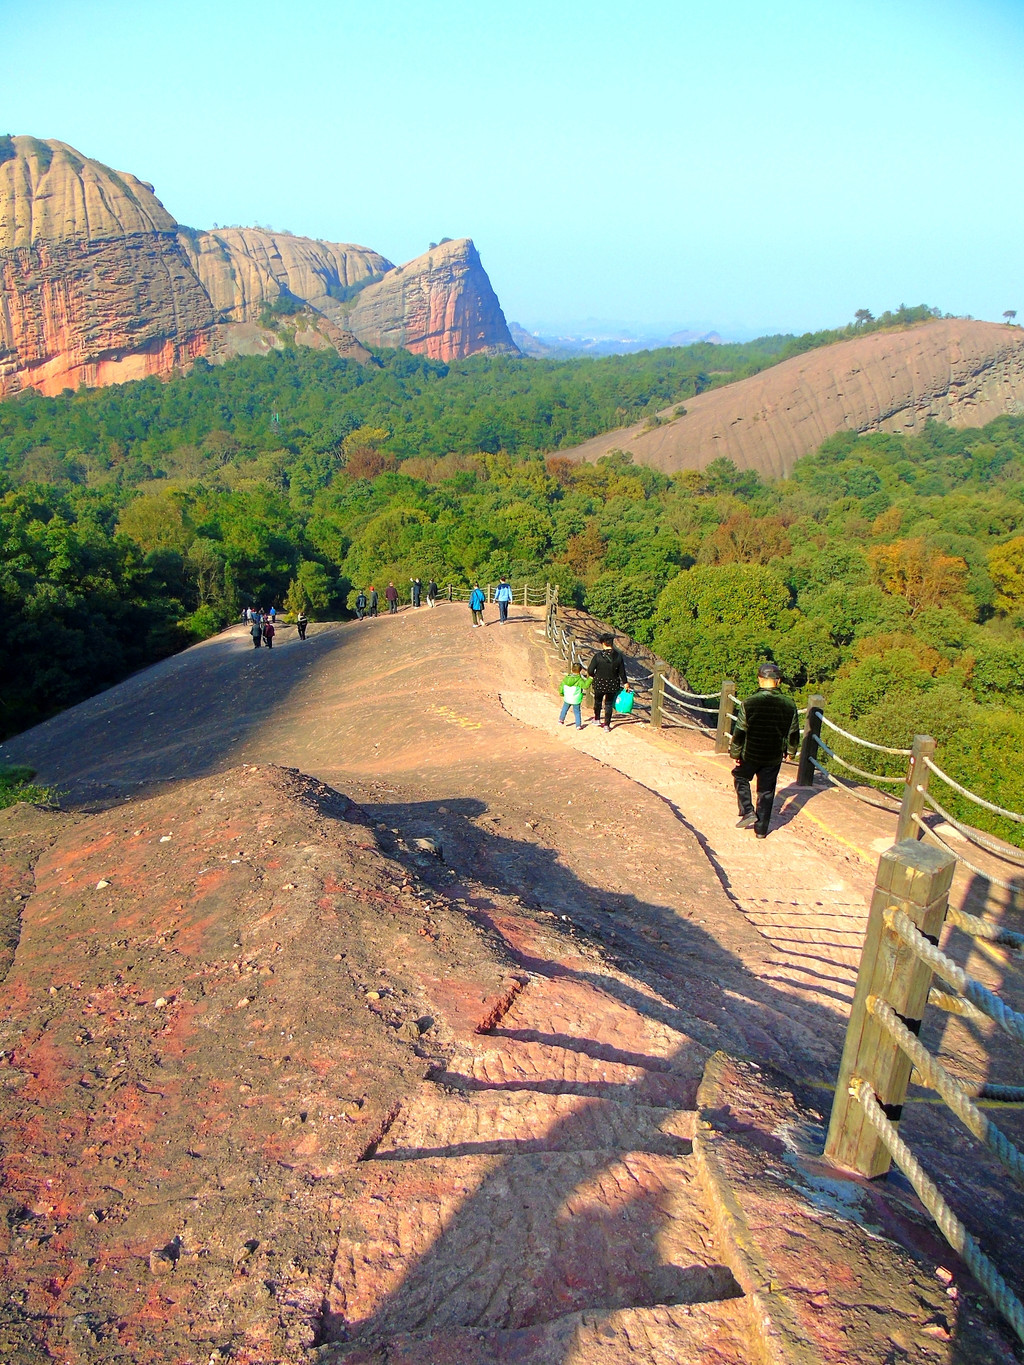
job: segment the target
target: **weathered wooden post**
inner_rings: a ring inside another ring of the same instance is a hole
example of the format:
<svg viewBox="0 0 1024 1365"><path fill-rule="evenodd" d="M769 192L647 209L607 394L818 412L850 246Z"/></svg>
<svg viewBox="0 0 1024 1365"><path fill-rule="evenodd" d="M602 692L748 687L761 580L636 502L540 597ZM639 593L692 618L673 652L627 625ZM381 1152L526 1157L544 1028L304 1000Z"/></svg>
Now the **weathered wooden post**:
<svg viewBox="0 0 1024 1365"><path fill-rule="evenodd" d="M818 755L818 741L821 731L825 698L819 694L814 694L809 697L798 761L798 768L796 780L797 785L806 786L813 786L816 771L812 762Z"/></svg>
<svg viewBox="0 0 1024 1365"><path fill-rule="evenodd" d="M447 588L447 600L451 603L453 600L453 585L449 584Z"/></svg>
<svg viewBox="0 0 1024 1365"><path fill-rule="evenodd" d="M935 754L936 742L930 736L919 735L914 736L896 834L897 842L909 839L921 839L922 833L914 817L922 818L925 808L925 796L929 779L929 770L924 760Z"/></svg>
<svg viewBox="0 0 1024 1365"><path fill-rule="evenodd" d="M664 694L664 668L659 664L655 664L653 671L651 710L651 725L656 728L662 728L662 710Z"/></svg>
<svg viewBox="0 0 1024 1365"><path fill-rule="evenodd" d="M956 859L945 851L909 838L891 847L880 857L858 977L835 1094L824 1155L834 1163L868 1177L883 1175L890 1167L890 1154L849 1089L854 1079L863 1079L871 1088L893 1124L899 1119L912 1069L911 1061L869 1010L869 997L887 1002L913 1032L917 1033L932 980L932 971L883 921L888 906L897 905L915 924L923 935L937 941L944 920Z"/></svg>
<svg viewBox="0 0 1024 1365"><path fill-rule="evenodd" d="M736 687L735 680L725 679L722 684L715 742L715 754L723 754L728 752L732 730L732 713Z"/></svg>
<svg viewBox="0 0 1024 1365"><path fill-rule="evenodd" d="M523 606L526 607L529 605L528 596L528 583L524 583L523 590Z"/></svg>
<svg viewBox="0 0 1024 1365"><path fill-rule="evenodd" d="M552 589L550 581L546 581L545 586L545 605L549 610L551 603L552 593Z"/></svg>

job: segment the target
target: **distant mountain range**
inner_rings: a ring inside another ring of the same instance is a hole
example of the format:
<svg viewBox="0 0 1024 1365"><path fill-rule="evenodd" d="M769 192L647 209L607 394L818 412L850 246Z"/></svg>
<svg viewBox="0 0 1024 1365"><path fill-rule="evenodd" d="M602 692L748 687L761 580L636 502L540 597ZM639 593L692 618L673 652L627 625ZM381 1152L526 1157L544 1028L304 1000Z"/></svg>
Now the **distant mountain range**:
<svg viewBox="0 0 1024 1365"><path fill-rule="evenodd" d="M703 341L712 344L723 344L723 338L717 331L694 329L675 330L666 334L643 331L628 324L599 323L577 327L573 325L564 332L551 332L542 328L531 332L516 322L509 322L509 330L515 344L524 355L560 359L591 355L626 354L672 346L683 346Z"/></svg>
<svg viewBox="0 0 1024 1365"><path fill-rule="evenodd" d="M516 352L501 307L471 240L446 241L402 266L366 247L314 240L259 228L196 230L177 223L156 197L152 185L82 155L63 142L0 136L0 398L32 386L50 395L80 385L99 386L185 368L202 355L216 361L237 353L263 353L288 343L336 349L342 355L366 362L369 346L400 347L446 361L478 353Z"/></svg>

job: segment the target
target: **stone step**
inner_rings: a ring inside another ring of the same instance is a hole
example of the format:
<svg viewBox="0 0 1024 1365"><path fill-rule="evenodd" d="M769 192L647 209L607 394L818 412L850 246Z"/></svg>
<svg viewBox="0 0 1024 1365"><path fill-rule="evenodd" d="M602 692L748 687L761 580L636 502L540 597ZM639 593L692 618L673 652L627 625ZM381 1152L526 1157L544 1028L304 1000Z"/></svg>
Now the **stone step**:
<svg viewBox="0 0 1024 1365"><path fill-rule="evenodd" d="M420 1159L428 1157L556 1151L640 1150L668 1155L689 1155L695 1117L693 1111L628 1104L583 1095L538 1093L534 1091L447 1091L429 1082L407 1101L375 1150L375 1160Z"/></svg>
<svg viewBox="0 0 1024 1365"><path fill-rule="evenodd" d="M694 1303L736 1296L740 1291L716 1249L690 1159L639 1152L617 1154L586 1152L365 1162L351 1189L324 1320L324 1341L341 1340L369 1333L374 1340L400 1333L467 1327L506 1330L536 1326L572 1312Z"/></svg>
<svg viewBox="0 0 1024 1365"><path fill-rule="evenodd" d="M487 1046L487 1036L480 1036L479 1044L456 1052L445 1067L431 1073L431 1081L461 1091L499 1090L582 1095L662 1108L693 1109L702 1068L673 1069L668 1061L622 1053L613 1046L595 1043L586 1038L566 1039L567 1046L538 1042L495 1038L493 1046Z"/></svg>
<svg viewBox="0 0 1024 1365"><path fill-rule="evenodd" d="M317 1365L750 1365L758 1356L749 1327L749 1307L746 1299L733 1299L695 1304L573 1313L536 1327L514 1330L447 1329L432 1333L394 1335L376 1347L366 1343L322 1348L316 1357Z"/></svg>

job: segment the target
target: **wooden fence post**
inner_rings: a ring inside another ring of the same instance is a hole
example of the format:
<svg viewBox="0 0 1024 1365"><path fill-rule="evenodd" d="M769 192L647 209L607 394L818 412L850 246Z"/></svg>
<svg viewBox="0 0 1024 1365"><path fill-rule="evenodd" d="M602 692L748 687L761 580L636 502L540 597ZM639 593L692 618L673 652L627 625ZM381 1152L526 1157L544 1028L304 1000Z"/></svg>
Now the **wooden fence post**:
<svg viewBox="0 0 1024 1365"><path fill-rule="evenodd" d="M913 817L923 817L925 807L924 795L928 788L929 770L924 760L935 754L936 742L930 736L914 735L896 834L897 842L909 839L919 840L923 834Z"/></svg>
<svg viewBox="0 0 1024 1365"><path fill-rule="evenodd" d="M734 680L726 679L722 682L715 743L715 754L723 754L728 752L732 730L732 714L736 685Z"/></svg>
<svg viewBox="0 0 1024 1365"><path fill-rule="evenodd" d="M449 584L447 588L447 599L450 604L453 600L453 585Z"/></svg>
<svg viewBox="0 0 1024 1365"><path fill-rule="evenodd" d="M873 996L888 1003L914 1033L922 1018L933 973L884 923L885 909L896 903L924 934L936 942L946 914L948 895L956 863L954 856L930 845L906 839L887 850L880 858L853 1004L837 1083L824 1155L837 1165L870 1178L884 1174L890 1167L890 1154L849 1089L855 1077L868 1082L892 1123L898 1123L912 1069L910 1060L868 1009L868 998Z"/></svg>
<svg viewBox="0 0 1024 1365"><path fill-rule="evenodd" d="M546 581L545 586L545 605L549 610L551 603L551 585L550 581Z"/></svg>
<svg viewBox="0 0 1024 1365"><path fill-rule="evenodd" d="M650 724L657 729L662 727L662 710L664 694L664 671L661 665L654 665L653 674Z"/></svg>
<svg viewBox="0 0 1024 1365"><path fill-rule="evenodd" d="M813 786L816 771L811 760L818 757L818 741L821 732L825 697L819 694L809 696L801 746L799 753L796 783L801 786Z"/></svg>
<svg viewBox="0 0 1024 1365"><path fill-rule="evenodd" d="M528 598L528 583L524 583L523 592L523 606L526 607L529 605Z"/></svg>

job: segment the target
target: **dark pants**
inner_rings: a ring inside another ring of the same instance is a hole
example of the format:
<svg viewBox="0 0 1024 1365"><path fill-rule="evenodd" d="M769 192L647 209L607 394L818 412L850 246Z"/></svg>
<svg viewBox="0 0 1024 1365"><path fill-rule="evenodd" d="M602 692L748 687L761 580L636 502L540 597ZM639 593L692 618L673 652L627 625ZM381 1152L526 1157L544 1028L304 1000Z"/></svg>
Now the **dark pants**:
<svg viewBox="0 0 1024 1365"><path fill-rule="evenodd" d="M273 638L269 636L264 636L264 643L267 648L273 648Z"/></svg>
<svg viewBox="0 0 1024 1365"><path fill-rule="evenodd" d="M768 833L777 781L781 766L782 760L759 767L747 760L740 759L732 769L740 816L745 817L755 813L750 784L752 778L756 778L757 796L755 833L764 835Z"/></svg>
<svg viewBox="0 0 1024 1365"><path fill-rule="evenodd" d="M505 623L508 618L508 602L501 600L498 604L500 616L500 622Z"/></svg>
<svg viewBox="0 0 1024 1365"><path fill-rule="evenodd" d="M604 711L604 723L610 725L615 700L621 688L616 685L613 691L599 691L595 685L593 696L594 712L595 720L601 720L602 704Z"/></svg>
<svg viewBox="0 0 1024 1365"><path fill-rule="evenodd" d="M398 606L397 601L393 601L389 600L388 605L389 614L397 614Z"/></svg>
<svg viewBox="0 0 1024 1365"><path fill-rule="evenodd" d="M257 633L252 636L254 648L259 648L261 645L261 635Z"/></svg>
<svg viewBox="0 0 1024 1365"><path fill-rule="evenodd" d="M421 603L421 597L419 592L414 592L412 596L412 604L414 608L420 607Z"/></svg>
<svg viewBox="0 0 1024 1365"><path fill-rule="evenodd" d="M298 625L298 633L300 640L306 640L306 632L307 626L306 622L300 622Z"/></svg>

